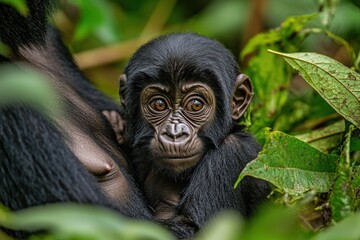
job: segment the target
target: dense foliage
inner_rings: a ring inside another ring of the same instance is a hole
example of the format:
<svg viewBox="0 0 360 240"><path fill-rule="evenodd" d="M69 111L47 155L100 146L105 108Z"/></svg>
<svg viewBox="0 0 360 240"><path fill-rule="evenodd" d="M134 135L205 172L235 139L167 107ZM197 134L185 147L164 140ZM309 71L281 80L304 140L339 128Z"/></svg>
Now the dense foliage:
<svg viewBox="0 0 360 240"><path fill-rule="evenodd" d="M258 158L246 166L235 185L245 176L251 176L271 182L274 190L267 203L251 221L246 222L234 213L223 213L212 222L198 235L196 239L350 239L360 239L360 215L357 211L360 205L360 55L358 43L360 32L345 25L344 29L353 29L342 33L344 39L330 31L332 22L340 21L335 17L348 7L348 18L360 23L360 10L354 1L340 2L336 0L328 1L320 0L315 3L314 14L288 17L278 27L258 33L249 40L240 52L240 57L245 66L244 70L252 79L255 91L255 98L251 108L240 124L245 124L263 146ZM113 83L103 82L97 77L107 70L120 74L113 68L123 66L122 60L126 60L137 46L157 34L175 30L191 30L208 29L199 32L223 40L231 45L231 40L218 36L232 31L246 22L236 11L250 5L236 1L212 1L203 12L199 10L204 4L194 4L193 11L181 9L182 5L173 0L148 1L142 4L141 0L125 2L93 0L89 1L69 0L72 9L77 5L83 12L77 19L76 27L72 26L71 20L63 16L61 10L55 17L55 22L63 29L72 29L73 33L71 40L68 32L64 34L73 50L80 53L75 55L81 67L86 68L89 75L94 77L94 83L102 90L113 96L118 92ZM83 206L60 206L56 205L23 210L15 214L0 208L0 225L16 229L49 229L50 233L33 239L173 239L166 230L152 224L123 219L106 210ZM18 89L7 81L1 81L0 86L0 105L10 100L1 93L12 93ZM323 54L315 53L318 45L314 44L322 41L338 51L338 55L322 50ZM23 14L27 13L25 1L0 0L17 8ZM141 22L147 6L154 10L147 23ZM33 93L25 94L45 98L51 98L46 89L38 89L46 94ZM129 27L124 22L117 24L118 18L128 19ZM5 234L0 231L0 239L9 239ZM95 40L84 42L89 36L96 36ZM119 5L128 10L131 14L123 13ZM97 56L95 60L84 61L90 56ZM177 13L171 14L174 7L178 8ZM86 47L98 49L85 51ZM191 15L190 21L183 20ZM32 75L24 75L28 80ZM117 55L108 53L118 51ZM110 6L117 6L114 11ZM317 6L321 12L316 13ZM104 49L105 43L110 45Z"/></svg>

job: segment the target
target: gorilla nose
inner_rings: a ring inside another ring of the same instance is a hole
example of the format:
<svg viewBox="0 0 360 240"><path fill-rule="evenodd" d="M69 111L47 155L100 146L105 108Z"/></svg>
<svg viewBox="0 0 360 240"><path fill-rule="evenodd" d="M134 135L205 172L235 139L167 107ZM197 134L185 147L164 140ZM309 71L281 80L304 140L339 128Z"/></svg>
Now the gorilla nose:
<svg viewBox="0 0 360 240"><path fill-rule="evenodd" d="M165 137L174 142L181 142L185 140L190 136L189 131L189 129L186 125L182 123L177 123L179 124L169 124L165 127L165 131L163 135L166 135L163 137Z"/></svg>

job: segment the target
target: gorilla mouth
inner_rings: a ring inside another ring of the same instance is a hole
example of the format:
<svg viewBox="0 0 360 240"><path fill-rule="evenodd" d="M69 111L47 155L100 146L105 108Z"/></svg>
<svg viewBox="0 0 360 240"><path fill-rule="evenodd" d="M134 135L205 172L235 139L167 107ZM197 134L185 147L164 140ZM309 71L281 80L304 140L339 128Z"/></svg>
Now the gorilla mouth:
<svg viewBox="0 0 360 240"><path fill-rule="evenodd" d="M197 154L186 156L164 156L159 159L161 161L192 161L196 159L201 157L201 154L197 153Z"/></svg>
<svg viewBox="0 0 360 240"><path fill-rule="evenodd" d="M201 153L196 153L192 155L183 156L179 155L175 156L168 156L164 155L160 157L156 158L157 161L165 165L167 165L171 167L172 168L180 168L185 169L193 166L201 159L202 155Z"/></svg>

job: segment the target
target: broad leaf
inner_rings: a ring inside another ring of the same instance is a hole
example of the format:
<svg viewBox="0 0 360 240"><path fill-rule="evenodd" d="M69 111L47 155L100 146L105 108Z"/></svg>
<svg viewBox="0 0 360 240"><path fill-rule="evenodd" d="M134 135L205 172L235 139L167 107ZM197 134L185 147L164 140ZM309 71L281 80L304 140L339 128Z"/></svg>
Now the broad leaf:
<svg viewBox="0 0 360 240"><path fill-rule="evenodd" d="M89 239L100 240L104 239L111 240L116 240L120 239L129 240L144 239L169 240L174 239L171 234L161 227L152 223L126 219L119 214L108 209L93 206L70 204L52 204L47 206L35 207L18 211L15 213L7 212L0 208L0 217L3 215L4 217L0 219L0 225L12 229L33 231L40 230L48 230L51 234L52 239Z"/></svg>
<svg viewBox="0 0 360 240"><path fill-rule="evenodd" d="M360 128L360 75L333 59L323 55L314 53L297 53L287 54L269 50L269 52L282 56L294 69L298 70L303 77L334 109L346 119Z"/></svg>
<svg viewBox="0 0 360 240"><path fill-rule="evenodd" d="M235 186L246 176L251 176L269 181L278 188L291 194L302 193L312 190L319 192L327 192L332 185L335 176L337 156L330 155L323 153L298 139L281 132L276 131L269 134L263 149L259 154L258 158L247 164L236 182Z"/></svg>

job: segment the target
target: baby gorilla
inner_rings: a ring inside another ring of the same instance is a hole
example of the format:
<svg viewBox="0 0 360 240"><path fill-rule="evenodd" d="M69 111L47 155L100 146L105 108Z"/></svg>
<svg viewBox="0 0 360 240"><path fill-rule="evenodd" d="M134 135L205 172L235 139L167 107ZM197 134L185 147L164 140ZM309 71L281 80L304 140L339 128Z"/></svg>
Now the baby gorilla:
<svg viewBox="0 0 360 240"><path fill-rule="evenodd" d="M256 207L269 194L269 188L265 182L252 178L245 178L236 190L232 188L239 174L246 164L257 156L260 148L251 135L243 131L238 122L250 103L253 93L250 79L245 74L240 74L238 66L232 54L218 42L196 34L186 33L163 36L144 45L132 57L125 70L125 74L120 77L120 92L125 112L125 139L131 150L130 164L137 181L154 211L155 218L167 224L180 234L179 238L187 238L203 226L206 221L222 209L236 209L246 217L252 214Z"/></svg>

